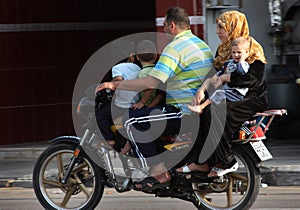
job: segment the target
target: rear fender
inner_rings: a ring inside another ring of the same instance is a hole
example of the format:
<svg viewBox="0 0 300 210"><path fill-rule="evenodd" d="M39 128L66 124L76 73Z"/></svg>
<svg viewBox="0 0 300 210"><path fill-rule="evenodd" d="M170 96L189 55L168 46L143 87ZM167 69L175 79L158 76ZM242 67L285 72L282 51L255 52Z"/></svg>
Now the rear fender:
<svg viewBox="0 0 300 210"><path fill-rule="evenodd" d="M233 144L233 150L236 151L243 152L247 154L254 162L256 167L259 168L258 162L259 164L261 161L260 159L254 151L250 144L248 143L245 144Z"/></svg>
<svg viewBox="0 0 300 210"><path fill-rule="evenodd" d="M80 143L81 138L76 136L60 136L55 138L51 140L50 139L50 143L55 143L53 144L60 143L71 143L77 145Z"/></svg>

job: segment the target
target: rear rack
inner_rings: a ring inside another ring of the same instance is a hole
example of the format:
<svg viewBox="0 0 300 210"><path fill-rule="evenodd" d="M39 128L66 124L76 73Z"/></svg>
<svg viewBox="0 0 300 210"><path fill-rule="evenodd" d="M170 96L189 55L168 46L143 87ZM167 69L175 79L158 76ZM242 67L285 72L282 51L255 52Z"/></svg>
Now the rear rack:
<svg viewBox="0 0 300 210"><path fill-rule="evenodd" d="M250 141L258 141L262 140L266 138L265 135L261 136L255 136L256 132L260 129L261 129L264 135L269 129L269 127L276 115L277 116L287 115L287 110L285 109L274 109L270 110L267 110L263 112L258 112L253 116L255 119L253 124L253 121L246 121L241 128L241 131L244 131L248 136L249 134L248 138L242 139L239 138L231 141L233 143L246 143ZM251 129L249 129L249 125L252 125Z"/></svg>

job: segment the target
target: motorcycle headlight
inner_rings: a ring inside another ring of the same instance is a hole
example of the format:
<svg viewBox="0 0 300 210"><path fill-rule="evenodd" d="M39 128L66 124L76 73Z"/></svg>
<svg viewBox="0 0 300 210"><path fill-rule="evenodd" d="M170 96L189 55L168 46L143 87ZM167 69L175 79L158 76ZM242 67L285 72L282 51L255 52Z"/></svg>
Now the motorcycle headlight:
<svg viewBox="0 0 300 210"><path fill-rule="evenodd" d="M100 109L101 108L111 101L113 97L114 91L109 89L104 89L102 90L97 92L96 95L95 101L96 105L95 103L96 110Z"/></svg>
<svg viewBox="0 0 300 210"><path fill-rule="evenodd" d="M85 117L87 117L89 113L95 112L95 104L94 100L89 99L88 97L85 97L81 99L77 107L77 113Z"/></svg>

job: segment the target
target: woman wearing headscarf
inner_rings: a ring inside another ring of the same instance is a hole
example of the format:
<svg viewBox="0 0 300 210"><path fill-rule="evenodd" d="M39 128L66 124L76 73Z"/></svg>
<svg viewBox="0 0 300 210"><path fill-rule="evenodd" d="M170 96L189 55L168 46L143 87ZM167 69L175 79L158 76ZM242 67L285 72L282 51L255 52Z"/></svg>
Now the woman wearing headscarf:
<svg viewBox="0 0 300 210"><path fill-rule="evenodd" d="M224 63L231 58L231 44L234 39L238 37L247 37L250 41L250 50L248 58L246 60L250 65L249 71L243 75L234 72L220 76L218 80L209 86L203 84L198 90L193 101L194 105L200 105L205 99L209 93L211 85L215 88L225 82L228 82L229 87L234 87L249 88L244 100L231 102L225 102L218 105L213 104L205 108L200 116L200 122L199 135L196 142L190 164L176 170L182 173L188 173L192 171L198 171L209 172L207 177L221 176L227 173L232 172L238 169L238 165L231 148L230 140L235 132L240 128L242 124L256 113L266 110L268 108L266 92L266 85L263 78L266 61L262 47L254 38L249 36L249 29L246 17L243 13L236 11L228 11L223 13L216 19L217 27L216 32L222 43L218 47L214 62L214 66L217 71L220 70Z"/></svg>

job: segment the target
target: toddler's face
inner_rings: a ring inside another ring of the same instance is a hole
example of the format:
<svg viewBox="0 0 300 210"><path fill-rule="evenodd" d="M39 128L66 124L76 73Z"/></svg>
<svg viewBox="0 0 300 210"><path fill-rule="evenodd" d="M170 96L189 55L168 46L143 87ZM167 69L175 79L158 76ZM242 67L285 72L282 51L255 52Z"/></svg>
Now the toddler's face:
<svg viewBox="0 0 300 210"><path fill-rule="evenodd" d="M249 55L249 50L247 49L245 49L245 47L241 45L236 45L238 46L232 46L232 59L233 59L237 62L244 61Z"/></svg>

